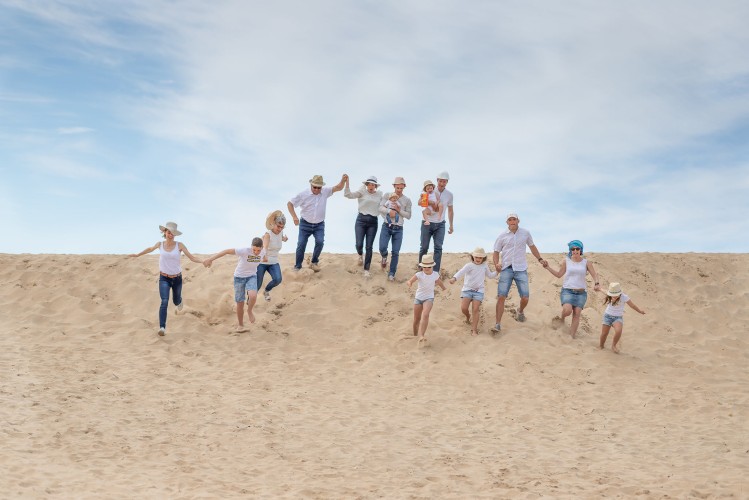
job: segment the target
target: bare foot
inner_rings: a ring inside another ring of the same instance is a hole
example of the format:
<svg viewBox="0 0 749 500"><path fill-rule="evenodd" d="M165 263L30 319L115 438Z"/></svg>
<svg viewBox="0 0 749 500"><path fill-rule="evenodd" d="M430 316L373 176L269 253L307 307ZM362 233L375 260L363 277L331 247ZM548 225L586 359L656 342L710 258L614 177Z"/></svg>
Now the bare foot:
<svg viewBox="0 0 749 500"><path fill-rule="evenodd" d="M235 326L235 332L238 333L242 333L247 331L247 328L242 324Z"/></svg>
<svg viewBox="0 0 749 500"><path fill-rule="evenodd" d="M620 352L619 346L617 345L612 345L612 351L617 354L621 353Z"/></svg>
<svg viewBox="0 0 749 500"><path fill-rule="evenodd" d="M468 316L466 316L465 322L470 325L471 323L471 319L469 314Z"/></svg>
<svg viewBox="0 0 749 500"><path fill-rule="evenodd" d="M427 346L427 338L424 336L420 336L417 343L417 347Z"/></svg>
<svg viewBox="0 0 749 500"><path fill-rule="evenodd" d="M255 323L256 319L252 311L248 311L248 317L251 324L254 323Z"/></svg>
<svg viewBox="0 0 749 500"><path fill-rule="evenodd" d="M471 332L471 336L478 336L478 332L476 330L472 330Z"/></svg>

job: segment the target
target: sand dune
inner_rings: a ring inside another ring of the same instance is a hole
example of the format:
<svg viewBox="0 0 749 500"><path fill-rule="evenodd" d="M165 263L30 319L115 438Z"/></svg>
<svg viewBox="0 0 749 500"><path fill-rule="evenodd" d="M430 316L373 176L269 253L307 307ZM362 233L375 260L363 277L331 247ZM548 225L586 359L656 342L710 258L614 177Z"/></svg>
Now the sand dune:
<svg viewBox="0 0 749 500"><path fill-rule="evenodd" d="M284 283L256 308L257 321L246 333L236 333L232 286L233 258L220 259L210 270L183 260L185 309L179 316L170 307L167 336L157 337L157 255L136 259L107 255L0 255L0 342L2 438L0 489L6 497L109 498L113 497L510 498L566 497L745 498L749 495L749 359L747 341L749 318L749 254L589 254L604 282L618 281L647 315L626 311L621 355L597 348L603 296L591 293L577 340L552 327L561 282L537 265L530 265L531 299L525 324L510 318L518 300L514 288L507 305L502 337L491 337L496 281L489 281L479 337L471 337L459 309L460 283L438 293L425 349L402 337L411 333L412 293L405 288L417 256L403 255L398 281L389 284L377 268L372 280L363 280L354 255L323 255L322 271L289 272L292 256L283 254ZM452 273L467 261L467 254L447 254L442 265ZM563 255L545 255L557 264Z"/></svg>

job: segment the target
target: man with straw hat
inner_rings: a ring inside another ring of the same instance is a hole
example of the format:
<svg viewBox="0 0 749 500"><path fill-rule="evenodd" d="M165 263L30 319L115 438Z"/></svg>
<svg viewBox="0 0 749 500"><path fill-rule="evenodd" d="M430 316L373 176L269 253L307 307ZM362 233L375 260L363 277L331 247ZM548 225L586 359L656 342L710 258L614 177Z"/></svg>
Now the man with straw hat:
<svg viewBox="0 0 749 500"><path fill-rule="evenodd" d="M382 257L381 266L383 270L387 268L388 262L388 244L392 239L392 248L390 264L388 274L388 281L394 281L399 259L399 254L403 239L404 219L411 219L412 201L403 193L406 183L403 177L399 176L394 178L393 185L394 190L392 194L398 197L394 206L388 206L389 201L389 197L383 197L379 210L383 220L380 236L379 245L379 251Z"/></svg>
<svg viewBox="0 0 749 500"><path fill-rule="evenodd" d="M326 187L322 175L315 175L309 180L310 188L294 196L286 205L295 225L299 226L298 240L296 249L295 270L300 270L309 237L314 236L315 244L311 260L310 268L315 271L319 271L319 259L324 243L325 225L324 221L325 217L327 200L334 193L342 190L348 177L345 173L338 184L332 187ZM302 209L299 218L295 211L295 207Z"/></svg>

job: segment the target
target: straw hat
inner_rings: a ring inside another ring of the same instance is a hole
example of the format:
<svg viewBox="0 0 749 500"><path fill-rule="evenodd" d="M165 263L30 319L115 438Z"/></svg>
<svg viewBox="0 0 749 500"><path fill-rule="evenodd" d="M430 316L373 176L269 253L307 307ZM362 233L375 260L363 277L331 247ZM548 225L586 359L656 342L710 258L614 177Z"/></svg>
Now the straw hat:
<svg viewBox="0 0 749 500"><path fill-rule="evenodd" d="M371 175L366 179L368 180L363 181L363 184L374 183L378 188L380 185L376 176L372 175Z"/></svg>
<svg viewBox="0 0 749 500"><path fill-rule="evenodd" d="M620 283L616 282L612 283L610 283L607 295L613 297L617 297L621 295L622 293L621 287Z"/></svg>
<svg viewBox="0 0 749 500"><path fill-rule="evenodd" d="M425 180L423 184L423 188L426 188L426 186L430 185L434 186L435 184L430 180Z"/></svg>
<svg viewBox="0 0 749 500"><path fill-rule="evenodd" d="M167 222L163 225L158 226L162 232L169 230L174 236L178 236L182 234L182 232L177 229L177 223L173 222Z"/></svg>
<svg viewBox="0 0 749 500"><path fill-rule="evenodd" d="M449 175L447 171L442 171L437 177L438 180L442 179L445 180L449 180Z"/></svg>
<svg viewBox="0 0 749 500"><path fill-rule="evenodd" d="M275 210L268 215L265 222L266 229L271 230L275 227L276 221L279 218L283 218L284 224L285 226L285 216L281 210Z"/></svg>
<svg viewBox="0 0 749 500"><path fill-rule="evenodd" d="M419 264L420 267L433 267L435 263L431 254L425 254L422 258L420 263Z"/></svg>
<svg viewBox="0 0 749 500"><path fill-rule="evenodd" d="M317 187L321 187L325 185L322 175L314 175L309 181L309 183L313 186Z"/></svg>
<svg viewBox="0 0 749 500"><path fill-rule="evenodd" d="M399 176L395 177L395 178L393 182L393 186L400 184L403 184L405 188L406 184L405 180L403 177Z"/></svg>
<svg viewBox="0 0 749 500"><path fill-rule="evenodd" d="M476 247L470 255L474 257L485 258L487 257L487 255L482 247Z"/></svg>

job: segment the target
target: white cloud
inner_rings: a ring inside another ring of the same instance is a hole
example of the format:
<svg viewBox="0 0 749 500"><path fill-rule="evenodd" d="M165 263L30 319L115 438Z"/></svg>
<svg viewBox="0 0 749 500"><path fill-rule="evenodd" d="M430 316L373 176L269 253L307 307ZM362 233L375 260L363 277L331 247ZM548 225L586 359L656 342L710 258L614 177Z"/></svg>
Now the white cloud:
<svg viewBox="0 0 749 500"><path fill-rule="evenodd" d="M58 134L65 135L84 134L89 133L94 131L94 129L86 127L82 127L61 127L57 129Z"/></svg>

